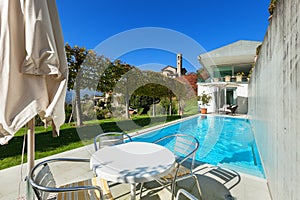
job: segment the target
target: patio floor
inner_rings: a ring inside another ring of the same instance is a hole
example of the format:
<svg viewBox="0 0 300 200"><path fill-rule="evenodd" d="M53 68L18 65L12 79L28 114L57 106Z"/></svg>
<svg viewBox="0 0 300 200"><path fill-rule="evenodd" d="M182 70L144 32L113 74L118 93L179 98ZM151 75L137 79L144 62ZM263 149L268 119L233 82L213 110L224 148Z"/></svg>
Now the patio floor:
<svg viewBox="0 0 300 200"><path fill-rule="evenodd" d="M220 178L212 177L208 174L203 174L203 170L199 170L198 174L197 176L200 184L202 196L202 200L226 200L225 196L230 196L235 200L239 199L244 200L271 200L267 187L266 180L250 176L240 174L240 182L230 190L227 188L231 187L228 181L228 185L223 183ZM147 183L151 186L146 188L153 188L147 191L143 191L143 199L163 199L170 199L170 192L165 189L157 188L158 185L154 183ZM112 193L115 198L121 200L126 200L131 199L129 195L130 187L128 184L115 184L111 183L111 189ZM178 183L178 186L185 189L190 192L195 196L198 197L198 192L194 182L190 179ZM204 167L205 166L198 166L198 170ZM231 180L234 182L230 184L235 184L237 180ZM139 190L137 190L137 195L139 195ZM229 197L228 200L232 200Z"/></svg>
<svg viewBox="0 0 300 200"><path fill-rule="evenodd" d="M230 195L236 200L240 199L243 200L271 200L267 185L267 181L264 179L244 174L237 174L237 176L230 178L216 175L215 170L221 170L222 175L222 168L217 168L207 164L198 163L196 168L197 174L201 189L202 195L202 199L209 200L215 200L222 199L224 200L226 195ZM23 180L26 172L26 163L22 166L17 166L0 171L0 177L1 181L0 186L0 200L9 200L24 199L26 182L22 181L21 173L21 169L23 170ZM55 166L53 169L54 176L56 177L57 183L59 185L78 180L81 180L89 178L93 176L88 164L82 164L66 165L64 166L60 164ZM168 190L155 187L155 183L150 182L144 186L150 190L143 191L143 199L147 199L151 200L158 199L170 199L170 194ZM130 199L130 184L123 184L109 183L113 195L116 200L126 200ZM93 151L92 146L88 146L69 151L49 157L46 159L58 157L89 158ZM198 197L198 193L193 181L186 181L178 182L178 186L184 188L192 193ZM139 190L137 190L137 198L139 195ZM44 159L42 159L37 161L38 162Z"/></svg>

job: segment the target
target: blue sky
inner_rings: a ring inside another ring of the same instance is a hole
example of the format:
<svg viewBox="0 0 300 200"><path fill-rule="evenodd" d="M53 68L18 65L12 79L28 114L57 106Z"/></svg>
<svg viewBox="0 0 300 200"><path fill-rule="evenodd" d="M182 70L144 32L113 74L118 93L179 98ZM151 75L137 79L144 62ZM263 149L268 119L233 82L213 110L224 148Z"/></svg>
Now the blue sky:
<svg viewBox="0 0 300 200"><path fill-rule="evenodd" d="M149 27L158 27L177 32L190 38L202 46L204 50L209 51L239 40L249 40L262 41L266 32L268 24L268 9L269 0L253 0L249 1L237 0L188 0L184 1L172 0L90 0L83 1L74 0L57 0L57 4L58 8L65 41L72 45L77 45L92 49L106 40L122 32L138 28ZM141 67L156 63L157 67L169 65L176 66L176 57L174 52L169 52L161 49L149 48L145 48L125 53L127 54L117 57L126 63ZM185 59L183 65L191 71L198 67L186 60ZM185 44L183 40L175 40L178 47ZM133 39L126 41L120 45L137 42ZM114 48L120 48L115 43ZM109 56L110 59L117 59Z"/></svg>

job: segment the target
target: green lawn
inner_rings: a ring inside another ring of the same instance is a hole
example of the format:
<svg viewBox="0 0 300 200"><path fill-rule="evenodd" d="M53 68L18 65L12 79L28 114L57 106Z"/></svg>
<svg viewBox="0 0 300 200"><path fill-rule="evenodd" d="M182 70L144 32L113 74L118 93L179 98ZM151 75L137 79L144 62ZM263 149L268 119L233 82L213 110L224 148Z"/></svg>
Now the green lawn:
<svg viewBox="0 0 300 200"><path fill-rule="evenodd" d="M144 116L134 117L130 120L113 119L97 120L85 122L83 127L77 129L73 124L64 124L60 129L60 136L54 138L52 137L51 128L45 129L42 127L36 127L35 130L36 134L35 151L35 158L38 159L69 150L83 146L86 144L91 143L94 136L102 132L119 131L132 132L141 129L175 120L182 118L183 117L176 115L171 116L164 116L154 117ZM22 147L25 130L23 127L21 130L17 132L13 139L10 140L8 145L0 146L0 170L17 165L21 164ZM24 162L27 162L27 155L25 154ZM25 148L25 153L28 151Z"/></svg>

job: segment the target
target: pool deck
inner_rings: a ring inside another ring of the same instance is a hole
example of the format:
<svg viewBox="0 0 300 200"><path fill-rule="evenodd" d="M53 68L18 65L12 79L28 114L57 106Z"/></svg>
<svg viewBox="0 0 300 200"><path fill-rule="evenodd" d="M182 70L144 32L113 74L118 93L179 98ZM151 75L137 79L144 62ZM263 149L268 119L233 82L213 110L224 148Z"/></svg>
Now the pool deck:
<svg viewBox="0 0 300 200"><path fill-rule="evenodd" d="M215 173L210 173L210 170L215 169L213 166L206 164L197 164L196 170L201 189L203 199L210 200L225 199L224 196L230 194L236 200L271 200L266 180L264 179L244 174L239 174L235 177L230 178L225 180L224 178L214 176ZM1 184L0 185L0 200L9 200L24 199L26 184L23 180L26 173L26 164L5 169L0 171ZM62 164L54 166L53 171L58 185L68 183L73 181L87 179L93 176L88 164L85 164L68 166ZM92 145L87 146L76 149L58 154L42 159L35 161L37 163L45 159L61 157L84 158L89 158L93 149ZM130 184L111 184L111 191L116 200L121 200L130 199ZM157 199L169 199L170 194L166 189L160 190L153 189L143 193L144 199L148 199L152 200ZM184 188L191 192L197 197L197 191L192 181L183 182L178 184L179 186ZM21 168L23 171L23 176L21 176Z"/></svg>

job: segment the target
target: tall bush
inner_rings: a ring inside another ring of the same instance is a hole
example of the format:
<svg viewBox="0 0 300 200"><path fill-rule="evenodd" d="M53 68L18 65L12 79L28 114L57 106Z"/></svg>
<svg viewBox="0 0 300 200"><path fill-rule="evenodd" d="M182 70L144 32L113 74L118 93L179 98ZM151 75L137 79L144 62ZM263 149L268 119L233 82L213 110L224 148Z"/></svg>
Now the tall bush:
<svg viewBox="0 0 300 200"><path fill-rule="evenodd" d="M269 5L268 10L271 16L272 14L273 16L273 13L276 7L277 0L271 0Z"/></svg>

